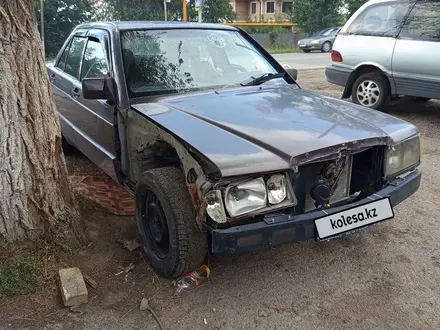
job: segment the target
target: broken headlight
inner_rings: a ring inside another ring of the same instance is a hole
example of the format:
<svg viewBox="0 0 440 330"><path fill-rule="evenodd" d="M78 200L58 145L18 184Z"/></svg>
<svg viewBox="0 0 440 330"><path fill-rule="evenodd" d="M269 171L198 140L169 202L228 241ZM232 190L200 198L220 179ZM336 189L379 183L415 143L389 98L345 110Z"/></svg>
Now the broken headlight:
<svg viewBox="0 0 440 330"><path fill-rule="evenodd" d="M414 137L410 138L391 147L386 150L385 157L385 163L384 167L385 171L385 176L396 176L405 172L416 166L420 163L421 153L420 143L420 139L419 135Z"/></svg>
<svg viewBox="0 0 440 330"><path fill-rule="evenodd" d="M212 219L218 223L222 223L226 222L226 216L222 198L220 190L216 190L209 192L205 197L205 198L207 205L206 209L208 214Z"/></svg>

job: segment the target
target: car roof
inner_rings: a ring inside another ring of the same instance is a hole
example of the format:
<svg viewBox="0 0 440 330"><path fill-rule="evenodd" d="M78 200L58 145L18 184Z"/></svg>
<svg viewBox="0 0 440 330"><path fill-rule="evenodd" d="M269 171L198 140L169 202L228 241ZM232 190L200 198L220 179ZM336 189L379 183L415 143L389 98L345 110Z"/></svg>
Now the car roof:
<svg viewBox="0 0 440 330"><path fill-rule="evenodd" d="M235 27L221 24L209 23L184 22L172 21L107 21L105 22L95 22L85 23L78 26L77 25L77 29L91 28L95 28L99 27L109 29L117 29L122 31L127 30L157 29L184 29L188 28L195 29L209 29L228 30L235 31L239 30Z"/></svg>

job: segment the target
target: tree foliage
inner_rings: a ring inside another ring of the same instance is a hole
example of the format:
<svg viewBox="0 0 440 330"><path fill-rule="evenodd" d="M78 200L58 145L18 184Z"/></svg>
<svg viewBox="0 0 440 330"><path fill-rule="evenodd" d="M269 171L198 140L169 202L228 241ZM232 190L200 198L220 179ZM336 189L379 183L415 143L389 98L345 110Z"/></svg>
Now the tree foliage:
<svg viewBox="0 0 440 330"><path fill-rule="evenodd" d="M92 19L92 6L89 0L44 0L44 17L45 39L45 48L46 54L52 56L56 54L61 47L67 37L76 25L83 23ZM40 0L34 0L34 6L39 28L41 27L40 20Z"/></svg>
<svg viewBox="0 0 440 330"><path fill-rule="evenodd" d="M355 12L358 9L365 3L369 0L345 0L345 4L347 9L347 18L350 18Z"/></svg>
<svg viewBox="0 0 440 330"><path fill-rule="evenodd" d="M316 0L312 1L308 0L295 0L293 10L293 16L292 18L297 25L307 33L312 33L328 27L341 25L343 17L340 10L345 0Z"/></svg>
<svg viewBox="0 0 440 330"><path fill-rule="evenodd" d="M215 23L219 23L224 21L231 22L237 17L233 9L228 0L204 0L203 3L202 17L204 22ZM190 0L190 9L189 14L192 19L197 19L198 14L195 10L195 0Z"/></svg>

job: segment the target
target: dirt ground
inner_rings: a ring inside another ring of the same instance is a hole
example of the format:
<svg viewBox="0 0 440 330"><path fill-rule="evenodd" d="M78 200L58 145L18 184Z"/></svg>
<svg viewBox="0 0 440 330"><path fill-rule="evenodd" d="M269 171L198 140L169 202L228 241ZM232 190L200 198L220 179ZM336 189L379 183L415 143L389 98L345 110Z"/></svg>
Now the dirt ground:
<svg viewBox="0 0 440 330"><path fill-rule="evenodd" d="M422 105L403 98L388 106L388 112L418 125L423 137L423 181L419 192L395 209L396 217L373 228L345 238L319 244L312 241L289 245L258 252L232 256L214 256L211 261L212 278L196 290L181 297L175 297L172 282L157 277L139 252L130 252L119 245L117 239L137 239L137 230L133 217L120 217L109 214L96 205L83 203L83 214L93 241L91 245L66 261L67 265L79 267L98 282L98 289L89 289L89 303L79 313L63 309L58 291L53 287L45 287L35 294L10 298L0 298L0 329L160 329L150 312L138 310L142 297L150 299L150 306L156 311L165 329L402 329L440 329L440 248L440 207L436 196L440 191L440 177L437 171L440 166L440 102L432 101ZM302 87L336 97L341 96L341 89L326 83L323 70L299 71L299 81ZM83 157L77 155L67 159L70 172L79 173L96 172L96 168ZM133 262L136 266L129 274L114 275Z"/></svg>

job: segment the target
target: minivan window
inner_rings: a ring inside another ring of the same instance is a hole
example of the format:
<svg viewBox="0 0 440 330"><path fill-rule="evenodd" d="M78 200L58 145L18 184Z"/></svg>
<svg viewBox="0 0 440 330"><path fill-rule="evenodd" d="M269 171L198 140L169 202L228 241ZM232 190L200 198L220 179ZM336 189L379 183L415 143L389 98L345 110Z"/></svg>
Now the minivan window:
<svg viewBox="0 0 440 330"><path fill-rule="evenodd" d="M368 7L358 15L346 31L348 34L382 36L393 36L397 31L409 9L411 3L407 2L395 3L397 2L390 2L388 3L384 3L372 5Z"/></svg>
<svg viewBox="0 0 440 330"><path fill-rule="evenodd" d="M56 65L59 69L64 71L65 67L66 60L70 45L71 42L69 42L64 49L62 55L61 55L59 60L57 64Z"/></svg>
<svg viewBox="0 0 440 330"><path fill-rule="evenodd" d="M411 12L404 25L400 34L400 36L421 39L440 39L440 2L425 2L423 3L417 3Z"/></svg>

